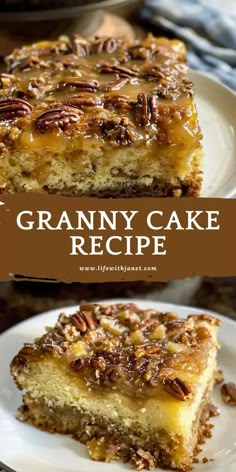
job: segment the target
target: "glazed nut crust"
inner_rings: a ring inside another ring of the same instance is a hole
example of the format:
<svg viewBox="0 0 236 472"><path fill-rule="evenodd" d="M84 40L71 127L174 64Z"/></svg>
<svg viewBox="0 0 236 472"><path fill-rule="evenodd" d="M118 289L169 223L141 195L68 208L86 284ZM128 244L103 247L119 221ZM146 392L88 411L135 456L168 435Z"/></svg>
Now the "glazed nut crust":
<svg viewBox="0 0 236 472"><path fill-rule="evenodd" d="M181 319L173 312L163 313L150 309L142 310L135 303L110 305L81 305L79 311L70 316L61 314L54 328L48 328L46 334L36 340L34 344L26 344L12 361L11 370L16 380L19 372L27 368L33 362L37 362L48 356L61 359L75 375L82 377L88 386L95 389L116 387L128 395L140 397L152 396L157 388L174 400L183 402L191 399L194 392L194 386L186 378L186 372L200 374L207 361L208 353L214 344L211 332L212 325L218 325L219 321L207 315L204 319L204 326L201 325L203 314L199 318L190 316L187 320Z"/></svg>
<svg viewBox="0 0 236 472"><path fill-rule="evenodd" d="M119 146L141 141L157 139L160 144L168 143L166 132L171 114L183 122L189 119L191 99L193 95L193 86L187 77L186 51L182 42L175 40L171 41L164 38L155 38L150 35L142 41L131 42L127 39L103 37L89 41L77 35L70 37L63 37L55 41L44 41L15 50L6 60L7 70L0 75L0 124L7 126L14 126L22 130L32 127L32 131L37 134L44 133L64 134L70 136L88 136L94 133L100 139ZM125 133L133 137L121 139L125 128ZM200 138L200 131L196 129L196 137ZM108 127L111 133L105 132Z"/></svg>

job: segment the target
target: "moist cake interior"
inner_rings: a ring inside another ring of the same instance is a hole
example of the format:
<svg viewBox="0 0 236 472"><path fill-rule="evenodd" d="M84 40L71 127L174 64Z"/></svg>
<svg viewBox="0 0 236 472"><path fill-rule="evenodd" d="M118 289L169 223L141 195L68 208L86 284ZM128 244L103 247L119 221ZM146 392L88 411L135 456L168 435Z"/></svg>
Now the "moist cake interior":
<svg viewBox="0 0 236 472"><path fill-rule="evenodd" d="M111 306L99 305L82 305L79 311L70 317L61 314L56 325L34 343L25 345L12 362L11 371L17 385L24 391L23 404L18 413L18 418L47 431L72 435L87 446L91 459L109 462L118 458L133 463L138 470L154 468L158 466L187 471L191 469L199 438L206 424L208 407L216 373L217 332L219 321L207 315L191 316L186 320L179 319L175 313L160 313L153 310L141 310L134 304L120 304Z"/></svg>

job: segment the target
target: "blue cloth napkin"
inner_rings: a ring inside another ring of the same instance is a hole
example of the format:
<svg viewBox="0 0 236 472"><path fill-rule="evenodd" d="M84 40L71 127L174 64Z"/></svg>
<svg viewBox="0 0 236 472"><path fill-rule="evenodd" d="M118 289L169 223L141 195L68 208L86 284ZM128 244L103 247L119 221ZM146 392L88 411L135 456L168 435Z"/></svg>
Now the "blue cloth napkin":
<svg viewBox="0 0 236 472"><path fill-rule="evenodd" d="M190 67L196 70L204 71L212 74L232 89L236 90L236 8L231 14L210 4L210 0L145 0L141 15L144 20L149 22L156 27L171 33L186 42L189 48L188 56Z"/></svg>

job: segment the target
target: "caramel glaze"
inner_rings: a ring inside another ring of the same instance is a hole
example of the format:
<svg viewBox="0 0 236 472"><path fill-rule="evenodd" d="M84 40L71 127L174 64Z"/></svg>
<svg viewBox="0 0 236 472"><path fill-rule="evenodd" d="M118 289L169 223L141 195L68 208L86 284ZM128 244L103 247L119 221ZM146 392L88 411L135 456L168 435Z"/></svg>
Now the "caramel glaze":
<svg viewBox="0 0 236 472"><path fill-rule="evenodd" d="M50 357L75 378L86 388L104 395L107 390L117 390L129 397L142 398L149 398L155 396L164 399L187 400L191 402L196 391L198 379L206 367L210 351L217 347L212 336L212 325L220 325L219 321L213 317L207 315L189 316L187 320L179 319L175 312L161 313L151 309L143 310L133 303L112 305L81 305L79 311L71 316L60 315L57 324L33 344L25 345L12 362L12 369L25 369L33 362L41 362Z"/></svg>
<svg viewBox="0 0 236 472"><path fill-rule="evenodd" d="M132 43L128 40L103 37L88 41L75 34L72 38L63 37L56 41L45 41L18 49L6 58L7 71L0 75L0 124L1 152L11 149L61 149L65 147L70 150L77 149L98 141L104 146L123 146L155 143L155 154L158 146L186 145L191 147L191 151L200 146L201 134L193 101L193 85L187 78L187 68L185 46L181 41L156 38L149 34L143 41L136 41Z"/></svg>

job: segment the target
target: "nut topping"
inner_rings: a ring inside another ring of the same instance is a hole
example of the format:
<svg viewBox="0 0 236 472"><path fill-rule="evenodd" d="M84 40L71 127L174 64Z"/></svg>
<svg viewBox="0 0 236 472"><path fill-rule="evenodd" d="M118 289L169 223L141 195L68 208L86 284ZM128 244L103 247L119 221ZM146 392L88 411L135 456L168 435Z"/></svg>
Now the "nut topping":
<svg viewBox="0 0 236 472"><path fill-rule="evenodd" d="M143 93L139 93L137 97L136 114L136 120L139 126L145 126L149 124L149 109L148 98L147 94Z"/></svg>
<svg viewBox="0 0 236 472"><path fill-rule="evenodd" d="M181 401L185 401L187 397L191 394L191 389L187 382L184 381L178 378L174 378L176 379L166 379L164 382L164 390L168 393L176 398Z"/></svg>
<svg viewBox="0 0 236 472"><path fill-rule="evenodd" d="M88 329L93 330L95 329L95 323L92 315L91 312L81 311L76 314L72 316L72 322L79 331L84 334L85 333L86 333Z"/></svg>
<svg viewBox="0 0 236 472"><path fill-rule="evenodd" d="M94 92L98 91L99 87L99 82L96 80L90 80L84 81L76 78L72 78L74 79L71 79L66 82L60 82L58 86L59 89L66 87L73 87L81 90L85 92Z"/></svg>
<svg viewBox="0 0 236 472"><path fill-rule="evenodd" d="M132 102L130 98L129 97L125 95L110 94L105 96L104 107L107 108L108 108L112 107L121 109L128 110L132 109Z"/></svg>
<svg viewBox="0 0 236 472"><path fill-rule="evenodd" d="M231 382L227 383L224 383L221 388L222 399L223 399L225 403L230 404L228 405L236 406L236 384L235 384Z"/></svg>
<svg viewBox="0 0 236 472"><path fill-rule="evenodd" d="M72 37L71 41L72 51L75 54L79 57L89 56L91 51L91 46L89 42L87 40L76 34L75 33Z"/></svg>
<svg viewBox="0 0 236 472"><path fill-rule="evenodd" d="M122 40L118 38L112 38L108 37L104 36L106 37L98 37L93 41L92 48L94 53L99 54L103 52L110 53L114 53L117 49L119 47L123 44Z"/></svg>
<svg viewBox="0 0 236 472"><path fill-rule="evenodd" d="M69 316L61 313L54 328L47 328L47 332L32 345L28 345L19 353L14 362L17 367L22 369L32 361L45 357L62 357L63 366L66 362L74 372L78 374L88 387L92 389L114 388L131 398L152 398L155 394L154 389L160 386L170 395L180 401L186 400L194 390L189 383L182 379L187 374L201 375L205 368L207 358L212 349L216 349L214 341L210 337L205 338L205 331L199 332L199 328L204 328L204 322L180 320L174 312L163 313L150 309L142 310L135 304L118 303L113 305L93 304L81 304L79 311ZM232 401L235 388L234 384L230 384L222 390L227 394L227 402L230 393ZM181 343L182 335L188 334L186 343ZM175 338L169 335L176 329Z"/></svg>
<svg viewBox="0 0 236 472"><path fill-rule="evenodd" d="M153 95L149 97L147 94L143 93L139 93L137 97L136 110L136 120L139 126L146 126L151 123L149 122L155 123L157 122L158 116L157 97Z"/></svg>
<svg viewBox="0 0 236 472"><path fill-rule="evenodd" d="M0 98L0 121L11 120L25 116L31 114L32 110L32 107L26 100L18 98Z"/></svg>
<svg viewBox="0 0 236 472"><path fill-rule="evenodd" d="M105 138L109 139L111 142L116 143L122 145L127 145L132 143L136 141L137 137L134 124L127 118L120 118L118 117L110 120L108 119L103 120L101 126L102 132Z"/></svg>
<svg viewBox="0 0 236 472"><path fill-rule="evenodd" d="M84 94L85 95L80 95L73 97L70 98L65 104L76 108L85 107L92 107L96 106L101 105L101 100L98 98L100 97L86 95Z"/></svg>
<svg viewBox="0 0 236 472"><path fill-rule="evenodd" d="M128 50L128 51L130 55L133 60L141 60L145 61L149 59L151 59L151 55L152 55L150 48L148 48L138 45L134 45L136 46L131 46Z"/></svg>
<svg viewBox="0 0 236 472"><path fill-rule="evenodd" d="M108 63L102 63L97 66L98 71L103 74L115 74L119 76L120 77L128 77L126 78L133 77L137 77L138 75L137 71L123 66L110 64Z"/></svg>
<svg viewBox="0 0 236 472"><path fill-rule="evenodd" d="M43 133L51 130L56 129L60 131L65 131L71 124L75 123L79 120L80 116L83 112L79 109L75 110L75 108L64 105L59 106L61 107L52 108L45 111L37 118L36 123L36 127L39 131Z"/></svg>

